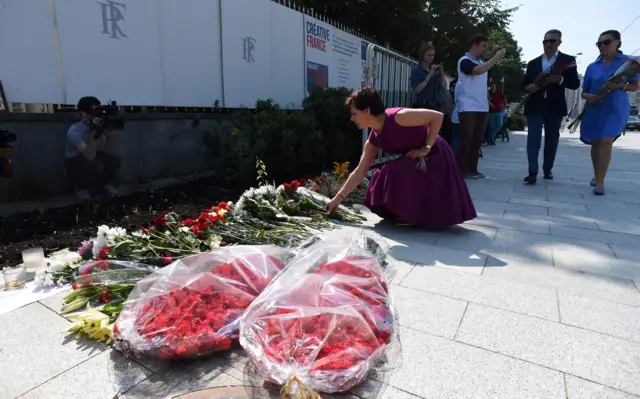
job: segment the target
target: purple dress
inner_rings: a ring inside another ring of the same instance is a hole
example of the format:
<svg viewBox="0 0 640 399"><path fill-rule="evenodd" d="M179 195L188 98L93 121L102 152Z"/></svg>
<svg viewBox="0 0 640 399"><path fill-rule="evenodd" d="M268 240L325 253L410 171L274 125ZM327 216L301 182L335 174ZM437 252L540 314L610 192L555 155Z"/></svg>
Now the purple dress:
<svg viewBox="0 0 640 399"><path fill-rule="evenodd" d="M364 203L371 211L384 218L399 218L428 229L440 229L459 224L477 217L476 211L452 149L442 138L439 136L429 155L426 171L416 169L417 159L401 158L387 163L373 173L365 198ZM386 118L382 132L379 136L373 129L368 139L371 144L390 154L405 154L411 150L424 146L428 131L428 126L404 127L396 123L395 114L403 108L391 108L386 110Z"/></svg>

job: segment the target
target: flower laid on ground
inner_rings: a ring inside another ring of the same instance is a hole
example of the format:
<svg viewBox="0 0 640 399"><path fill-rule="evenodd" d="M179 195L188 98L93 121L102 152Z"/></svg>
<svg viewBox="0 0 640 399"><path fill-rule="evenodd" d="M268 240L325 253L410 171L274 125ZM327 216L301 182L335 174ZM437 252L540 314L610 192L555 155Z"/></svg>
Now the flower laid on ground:
<svg viewBox="0 0 640 399"><path fill-rule="evenodd" d="M88 303L86 312L69 315L66 317L75 322L64 331L75 334L76 338L79 338L84 335L91 339L92 339L110 344L112 340L113 324L110 320L110 316L93 308Z"/></svg>
<svg viewBox="0 0 640 399"><path fill-rule="evenodd" d="M64 299L63 312L68 313L79 309L90 302L99 301L107 304L101 311L110 316L111 322L119 316L121 301L126 300L132 286L153 271L152 266L163 267L194 255L232 245L259 245L270 244L282 246L294 245L322 230L338 227L330 222L332 218L351 223L357 223L365 219L341 206L334 215L328 215L325 206L329 199L304 187L306 180L296 180L278 187L266 184L247 190L236 203L224 202L205 210L194 218L183 219L174 213L161 214L138 230L129 233L121 227L99 226L96 237L83 242L77 251L83 259L95 259L82 265L67 265L51 276L55 283L74 283L74 291ZM338 164L337 173L344 177L348 174L349 162ZM262 171L261 182L267 173Z"/></svg>
<svg viewBox="0 0 640 399"><path fill-rule="evenodd" d="M346 178L341 178L334 175L324 174L316 178L307 180L305 186L305 187L326 197L330 198L334 198L345 183ZM368 179L365 178L361 184L342 202L346 205L362 204L368 187Z"/></svg>
<svg viewBox="0 0 640 399"><path fill-rule="evenodd" d="M273 246L236 246L188 257L141 280L125 305L116 324L115 335L116 346L124 351L139 355L149 355L165 359L197 357L220 351L228 350L237 338L238 322L244 311L284 266L288 251Z"/></svg>
<svg viewBox="0 0 640 399"><path fill-rule="evenodd" d="M395 332L395 327L388 287L382 276L382 269L375 256L351 243L321 241L298 254L246 311L241 321L240 342L264 379L283 386L296 377L316 391L330 393L347 391L364 380L376 361L385 354Z"/></svg>
<svg viewBox="0 0 640 399"><path fill-rule="evenodd" d="M73 291L64 298L61 310L63 314L71 313L80 309L94 301L98 301L102 303L108 303L118 301L123 301L127 299L134 286L129 284L95 285L80 287L76 284Z"/></svg>

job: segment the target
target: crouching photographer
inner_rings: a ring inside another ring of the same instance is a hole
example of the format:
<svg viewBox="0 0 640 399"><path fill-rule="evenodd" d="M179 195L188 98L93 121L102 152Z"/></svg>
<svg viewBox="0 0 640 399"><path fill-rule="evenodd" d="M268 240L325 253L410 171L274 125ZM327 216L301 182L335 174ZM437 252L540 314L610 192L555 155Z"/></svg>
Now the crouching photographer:
<svg viewBox="0 0 640 399"><path fill-rule="evenodd" d="M96 97L83 97L78 102L77 109L81 114L81 120L70 127L67 133L65 150L67 171L69 179L73 183L76 195L81 200L89 200L92 192L101 191L110 196L117 196L117 191L112 184L121 163L121 158L111 151L115 130L122 130L124 126L122 121L117 119L118 108L115 104L109 105L102 105Z"/></svg>
<svg viewBox="0 0 640 399"><path fill-rule="evenodd" d="M13 144L16 140L16 136L8 130L0 127L0 177L5 178L9 178L12 176L13 172L12 155L13 157Z"/></svg>

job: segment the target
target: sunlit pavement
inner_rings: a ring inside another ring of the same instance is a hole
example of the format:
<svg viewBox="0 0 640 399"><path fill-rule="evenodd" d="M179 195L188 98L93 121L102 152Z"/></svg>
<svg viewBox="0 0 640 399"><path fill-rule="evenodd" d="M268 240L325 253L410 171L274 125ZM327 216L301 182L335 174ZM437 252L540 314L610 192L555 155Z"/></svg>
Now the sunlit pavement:
<svg viewBox="0 0 640 399"><path fill-rule="evenodd" d="M619 399L640 397L640 372L640 134L629 133L616 143L604 197L595 197L589 184L592 175L589 148L580 143L576 136L563 134L552 180L539 179L535 186L524 186L522 180L526 174L526 132L513 132L511 142L483 148L484 156L479 167L487 179L468 182L479 215L476 220L440 233L380 225L373 215L365 228L385 237L396 273L392 290L399 317L402 360L393 369L376 373L352 393L335 397L403 399L407 398L570 399L601 398ZM240 350L211 360L168 367L157 362L132 362L106 346L66 341L60 331L69 323L58 314L60 295L0 316L0 341L4 359L0 364L0 375L20 377L0 379L1 397L112 398L117 392L128 398L163 398L206 387L247 384L249 365ZM351 234L357 229L345 228L331 234Z"/></svg>

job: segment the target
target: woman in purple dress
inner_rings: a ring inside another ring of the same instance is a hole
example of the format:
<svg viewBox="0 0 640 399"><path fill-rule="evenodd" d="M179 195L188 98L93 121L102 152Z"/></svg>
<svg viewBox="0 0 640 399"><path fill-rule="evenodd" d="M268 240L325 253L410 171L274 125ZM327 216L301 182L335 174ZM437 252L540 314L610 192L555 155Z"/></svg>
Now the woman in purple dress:
<svg viewBox="0 0 640 399"><path fill-rule="evenodd" d="M396 108L386 109L379 94L374 88L366 87L351 94L345 104L350 107L352 121L361 129L372 128L360 161L338 193L326 207L331 213L364 179L379 149L390 154L396 154L404 156L389 162L373 173L365 199L365 205L382 218L394 219L401 225L416 225L429 229L441 229L474 219L477 215L466 185L453 152L447 143L438 135L443 119L443 114L434 110ZM426 159L426 169L417 167Z"/></svg>

